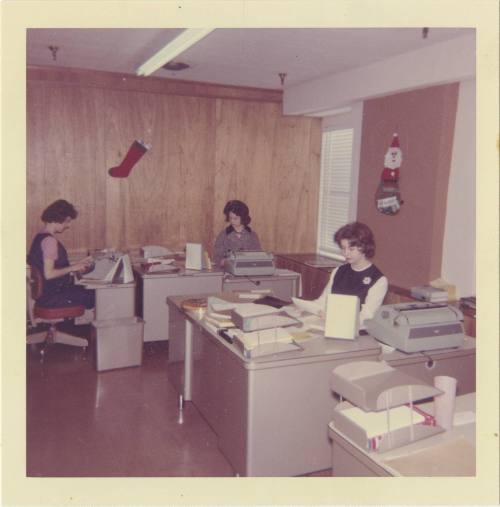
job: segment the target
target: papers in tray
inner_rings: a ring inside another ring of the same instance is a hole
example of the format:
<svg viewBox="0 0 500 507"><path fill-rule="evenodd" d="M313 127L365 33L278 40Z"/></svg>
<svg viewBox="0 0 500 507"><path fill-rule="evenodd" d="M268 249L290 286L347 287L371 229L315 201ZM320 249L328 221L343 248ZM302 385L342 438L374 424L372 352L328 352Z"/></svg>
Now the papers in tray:
<svg viewBox="0 0 500 507"><path fill-rule="evenodd" d="M407 406L401 406L378 412L366 412L358 407L354 407L343 410L342 414L358 426L365 430L367 438L372 438L405 427L424 422L425 418L422 414L414 410Z"/></svg>
<svg viewBox="0 0 500 507"><path fill-rule="evenodd" d="M234 337L235 343L240 349L246 357L255 357L296 350L302 348L294 342L292 334L283 328L273 328L264 330L249 332L244 332L240 330L232 330L230 334Z"/></svg>
<svg viewBox="0 0 500 507"><path fill-rule="evenodd" d="M246 332L266 329L271 328L277 328L297 324L297 320L279 309L266 305L257 305L253 303L238 304L232 311L231 316L236 326Z"/></svg>

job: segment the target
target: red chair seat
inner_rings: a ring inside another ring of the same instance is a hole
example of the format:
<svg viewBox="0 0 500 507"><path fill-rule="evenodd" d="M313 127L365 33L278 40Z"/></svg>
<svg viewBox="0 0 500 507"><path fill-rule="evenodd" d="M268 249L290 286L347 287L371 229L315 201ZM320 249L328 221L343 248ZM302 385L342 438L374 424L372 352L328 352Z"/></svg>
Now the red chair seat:
<svg viewBox="0 0 500 507"><path fill-rule="evenodd" d="M46 320L56 320L61 319L78 317L84 314L86 308L82 305L72 306L71 307L49 308L39 306L35 304L34 311L34 316Z"/></svg>

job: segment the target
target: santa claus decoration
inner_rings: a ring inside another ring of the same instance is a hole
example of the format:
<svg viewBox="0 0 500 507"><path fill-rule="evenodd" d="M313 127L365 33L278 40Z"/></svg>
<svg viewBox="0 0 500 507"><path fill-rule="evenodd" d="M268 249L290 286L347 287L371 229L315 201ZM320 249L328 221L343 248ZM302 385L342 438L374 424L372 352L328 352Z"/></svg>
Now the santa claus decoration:
<svg viewBox="0 0 500 507"><path fill-rule="evenodd" d="M403 203L399 188L399 173L402 160L402 152L400 148L398 134L394 132L392 141L386 153L380 182L376 193L375 200L377 208L381 213L392 215L398 213Z"/></svg>

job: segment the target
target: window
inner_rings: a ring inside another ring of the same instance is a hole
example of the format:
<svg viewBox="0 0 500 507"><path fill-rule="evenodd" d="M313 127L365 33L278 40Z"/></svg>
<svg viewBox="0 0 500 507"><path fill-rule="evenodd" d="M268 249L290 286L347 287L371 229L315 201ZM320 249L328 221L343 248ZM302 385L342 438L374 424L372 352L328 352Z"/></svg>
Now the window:
<svg viewBox="0 0 500 507"><path fill-rule="evenodd" d="M337 258L343 259L340 250L333 240L333 234L342 226L354 219L354 211L356 207L356 200L357 188L353 160L354 128L331 128L324 131L322 137L321 166L320 193L317 250L319 254Z"/></svg>

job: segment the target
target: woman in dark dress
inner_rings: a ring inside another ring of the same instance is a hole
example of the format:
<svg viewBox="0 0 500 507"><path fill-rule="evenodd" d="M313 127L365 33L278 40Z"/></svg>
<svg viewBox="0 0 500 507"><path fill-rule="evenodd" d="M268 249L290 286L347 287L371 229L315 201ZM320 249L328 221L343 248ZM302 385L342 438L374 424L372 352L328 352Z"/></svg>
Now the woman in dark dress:
<svg viewBox="0 0 500 507"><path fill-rule="evenodd" d="M47 207L41 215L41 219L44 223L44 228L34 237L28 256L28 264L38 269L44 280L42 294L37 300L38 305L44 307L64 307L78 305L83 305L87 310L95 307L95 291L86 289L74 283L73 274L85 272L91 264L92 258L88 257L70 265L66 249L55 237L69 228L72 222L77 216L77 212L72 204L64 200L57 200Z"/></svg>

